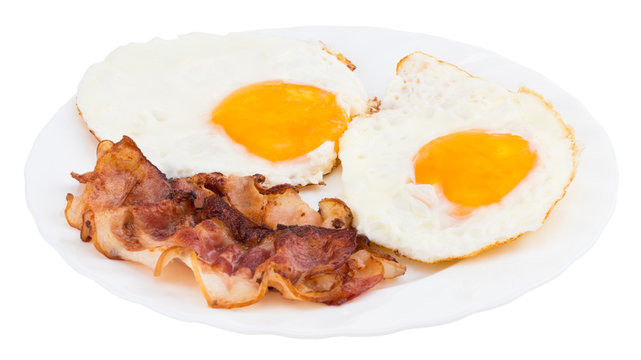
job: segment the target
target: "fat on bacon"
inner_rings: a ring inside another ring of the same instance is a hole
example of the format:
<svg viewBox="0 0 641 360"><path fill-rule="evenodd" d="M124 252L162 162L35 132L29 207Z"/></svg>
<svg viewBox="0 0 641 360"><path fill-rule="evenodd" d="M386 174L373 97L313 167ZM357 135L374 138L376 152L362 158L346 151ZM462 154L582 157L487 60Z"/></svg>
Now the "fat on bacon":
<svg viewBox="0 0 641 360"><path fill-rule="evenodd" d="M109 258L138 262L152 268L156 277L171 260L179 259L191 269L209 306L216 308L230 308L250 305L260 300L269 288L277 289L285 298L336 305L341 304L363 293L384 279L390 279L404 274L405 268L392 257L369 247L369 240L351 227L352 214L348 207L339 199L324 199L319 204L319 211L315 211L300 198L296 188L286 185L263 187L264 177L258 175L247 177L224 176L220 173L198 174L192 177L169 179L148 161L132 140L126 136L119 142L103 141L98 145L96 166L92 172L71 175L85 187L78 197L68 193L65 215L69 224L78 229L82 240L93 243L97 250Z"/></svg>

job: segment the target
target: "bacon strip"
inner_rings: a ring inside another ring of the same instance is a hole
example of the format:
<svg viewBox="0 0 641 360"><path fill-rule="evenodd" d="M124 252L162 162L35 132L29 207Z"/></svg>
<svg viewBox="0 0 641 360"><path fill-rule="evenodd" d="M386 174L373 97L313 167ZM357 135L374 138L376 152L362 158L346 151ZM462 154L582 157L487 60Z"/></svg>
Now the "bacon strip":
<svg viewBox="0 0 641 360"><path fill-rule="evenodd" d="M73 177L85 186L80 196L67 195L66 217L69 224L79 230L82 241L90 242L108 258L135 261L154 269L155 276L173 259L178 259L191 268L210 307L229 308L249 305L260 300L269 288L279 290L285 298L336 305L341 304L363 293L381 281L404 274L406 268L388 255L369 249L367 238L358 234L351 226L352 215L348 207L339 199L324 199L319 204L319 211L314 210L301 200L296 189L287 185L265 188L263 176L244 177L224 176L218 173L200 174L187 178L169 179L147 160L131 139L126 136L119 142L102 141L98 147L95 171L80 175L72 173Z"/></svg>

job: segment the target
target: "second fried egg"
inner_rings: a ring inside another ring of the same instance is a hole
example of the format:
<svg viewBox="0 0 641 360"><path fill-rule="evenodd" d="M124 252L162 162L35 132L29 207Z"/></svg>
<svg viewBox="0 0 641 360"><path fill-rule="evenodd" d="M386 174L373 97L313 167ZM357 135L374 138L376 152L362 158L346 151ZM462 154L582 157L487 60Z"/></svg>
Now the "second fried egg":
<svg viewBox="0 0 641 360"><path fill-rule="evenodd" d="M132 137L151 161L170 176L188 176L200 172L218 171L228 175L264 174L268 183L285 183L300 185L321 182L323 175L332 169L337 158L336 144L352 117L364 113L367 108L367 95L359 79L352 72L352 65L340 55L331 54L321 42L310 42L257 34L234 34L223 36L195 33L172 40L156 39L146 43L123 46L110 54L104 61L89 68L78 86L77 106L89 128L99 139L119 139L123 134Z"/></svg>
<svg viewBox="0 0 641 360"><path fill-rule="evenodd" d="M577 150L573 133L563 122L556 111L538 95L526 89L511 92L496 84L472 76L454 66L421 53L413 53L399 62L396 75L391 82L383 99L380 112L353 120L341 140L339 156L343 167L342 177L346 202L353 210L357 228L374 241L409 257L426 262L433 262L469 256L539 228L556 202L562 197L574 174Z"/></svg>

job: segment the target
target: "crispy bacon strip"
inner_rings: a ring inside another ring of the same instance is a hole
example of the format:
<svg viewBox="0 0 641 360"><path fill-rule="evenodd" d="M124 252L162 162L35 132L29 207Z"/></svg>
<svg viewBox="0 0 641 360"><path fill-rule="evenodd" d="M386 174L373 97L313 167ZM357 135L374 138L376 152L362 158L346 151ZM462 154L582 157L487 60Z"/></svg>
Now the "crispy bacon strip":
<svg viewBox="0 0 641 360"><path fill-rule="evenodd" d="M277 289L285 298L338 305L363 293L382 280L402 275L406 268L388 255L369 249L367 238L358 234L351 226L352 215L348 207L339 199L324 199L319 204L319 211L314 210L301 200L296 189L287 185L264 188L264 177L226 177L218 173L200 174L187 178L169 179L147 160L131 139L126 136L119 142L102 141L98 147L95 171L80 175L72 173L73 177L85 186L80 196L67 195L66 217L69 224L79 230L82 241L91 241L98 250L109 258L134 261L147 265L158 275L171 260L178 259L191 268L210 307L225 308L245 306L259 301L269 288Z"/></svg>

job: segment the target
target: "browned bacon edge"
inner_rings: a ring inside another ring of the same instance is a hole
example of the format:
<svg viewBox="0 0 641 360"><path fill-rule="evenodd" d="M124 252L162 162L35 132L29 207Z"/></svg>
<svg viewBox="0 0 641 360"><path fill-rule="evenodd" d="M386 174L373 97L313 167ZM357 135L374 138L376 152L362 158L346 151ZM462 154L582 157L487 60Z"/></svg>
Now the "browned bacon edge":
<svg viewBox="0 0 641 360"><path fill-rule="evenodd" d="M80 230L81 240L93 243L97 250L109 258L135 261L152 268L156 277L171 260L178 259L191 268L210 307L229 308L249 305L260 300L269 288L277 289L285 298L336 305L341 304L363 293L381 281L403 275L406 268L390 256L371 249L367 238L359 234L351 227L352 215L348 207L339 199L323 199L319 204L319 212L312 209L300 198L297 189L288 185L264 187L264 177L260 175L246 177L224 176L220 173L198 174L191 177L169 179L147 160L131 139L125 136L120 142L103 141L98 144L96 165L93 172L71 175L85 187L79 196L68 194L65 215L69 224Z"/></svg>

